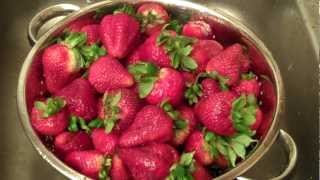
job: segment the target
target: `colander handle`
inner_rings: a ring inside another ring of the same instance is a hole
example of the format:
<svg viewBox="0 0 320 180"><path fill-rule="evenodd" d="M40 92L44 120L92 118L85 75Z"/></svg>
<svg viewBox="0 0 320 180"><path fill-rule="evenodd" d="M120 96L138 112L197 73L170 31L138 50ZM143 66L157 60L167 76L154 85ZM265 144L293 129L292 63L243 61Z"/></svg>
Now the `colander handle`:
<svg viewBox="0 0 320 180"><path fill-rule="evenodd" d="M71 13L79 10L80 8L79 6L72 4L57 4L44 9L35 15L30 22L28 28L28 37L31 44L35 44L37 41L39 37L40 28L47 22L57 17L62 16L66 16ZM53 26L54 24L55 23L51 24Z"/></svg>
<svg viewBox="0 0 320 180"><path fill-rule="evenodd" d="M288 164L284 171L278 176L269 179L275 180L279 180L283 179L289 175L294 168L297 161L298 152L297 151L297 147L295 142L291 136L285 131L281 129L279 134L278 137L284 144L288 155ZM244 177L238 177L237 180L252 180L252 179Z"/></svg>

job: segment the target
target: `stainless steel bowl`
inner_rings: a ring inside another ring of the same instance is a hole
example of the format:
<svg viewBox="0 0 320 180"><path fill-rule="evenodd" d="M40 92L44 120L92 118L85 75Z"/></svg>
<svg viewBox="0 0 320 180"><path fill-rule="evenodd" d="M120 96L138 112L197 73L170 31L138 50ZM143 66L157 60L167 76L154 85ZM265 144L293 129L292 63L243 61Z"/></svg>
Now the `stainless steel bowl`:
<svg viewBox="0 0 320 180"><path fill-rule="evenodd" d="M112 1L104 1L90 5L80 9L76 7L64 4L51 7L40 12L31 22L29 29L30 39L36 43L29 53L22 67L19 78L17 94L17 98L18 110L21 122L28 137L41 156L50 164L60 172L71 179L88 179L88 178L67 166L54 155L44 144L31 125L29 116L30 104L39 93L38 88L41 84L41 70L36 71L40 66L38 62L42 50L50 41L54 36L58 34L66 27L75 20L96 10L102 8L110 10L122 3L131 3L137 5L146 2L154 1L166 5L169 11L179 16L186 13L192 14L192 18L199 19L205 19L213 23L220 29L222 33L228 32L225 38L235 39L240 42L246 44L253 53L258 58L257 66L258 72L268 77L273 83L276 96L276 103L274 108L271 113L272 117L267 131L262 134L261 140L254 150L248 155L246 160L238 163L236 167L229 170L225 173L214 179L232 179L236 178L242 174L255 164L271 147L277 137L284 142L288 151L289 158L287 167L283 173L273 179L281 179L288 175L295 165L297 156L297 148L292 138L285 132L279 129L279 122L282 118L284 107L284 87L279 69L270 52L254 33L237 20L223 13L216 9L209 9L198 4L180 0L138 0L134 1L126 0L116 0ZM57 16L64 15L69 12L74 12L53 26L38 40L36 38L41 25L49 19Z"/></svg>

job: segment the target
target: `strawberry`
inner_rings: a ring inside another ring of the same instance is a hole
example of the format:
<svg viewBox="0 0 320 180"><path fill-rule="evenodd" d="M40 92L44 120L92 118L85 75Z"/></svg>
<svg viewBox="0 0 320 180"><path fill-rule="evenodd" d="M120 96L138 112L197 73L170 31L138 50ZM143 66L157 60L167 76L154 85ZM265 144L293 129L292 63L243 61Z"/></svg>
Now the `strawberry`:
<svg viewBox="0 0 320 180"><path fill-rule="evenodd" d="M67 154L74 151L80 151L92 149L93 147L91 139L89 135L81 131L76 133L67 132L63 132L55 137L54 143L55 147L55 151L62 157L63 157Z"/></svg>
<svg viewBox="0 0 320 180"><path fill-rule="evenodd" d="M218 54L223 50L223 46L219 43L217 41L211 40L199 40L193 45L193 49L191 53L191 57L195 60L198 66L197 72L201 72L205 71L207 63L208 63L210 59Z"/></svg>
<svg viewBox="0 0 320 180"><path fill-rule="evenodd" d="M67 107L69 111L71 114L76 116L81 117L88 121L95 117L97 114L97 102L96 93L94 89L88 81L84 79L80 78L75 80L58 92L57 95L58 96L64 99L67 103Z"/></svg>
<svg viewBox="0 0 320 180"><path fill-rule="evenodd" d="M80 31L80 32L84 32L86 34L87 38L87 44L91 45L95 43L98 43L100 41L100 37L99 33L100 25L96 24L92 24L84 26L83 26Z"/></svg>
<svg viewBox="0 0 320 180"><path fill-rule="evenodd" d="M92 16L85 16L81 17L76 20L70 24L67 28L67 30L71 31L72 32L81 32L81 29L85 26L93 24L97 23L96 22L93 18Z"/></svg>
<svg viewBox="0 0 320 180"><path fill-rule="evenodd" d="M210 78L205 78L207 79L204 79L201 83L203 94L202 98L206 98L212 95L221 91L221 90L219 86L218 82Z"/></svg>
<svg viewBox="0 0 320 180"><path fill-rule="evenodd" d="M99 172L103 167L103 166L105 159L103 155L97 151L92 150L88 150L86 151L74 151L68 154L65 158L65 163L67 164L76 170L82 173L87 176L91 177L92 178L98 178Z"/></svg>
<svg viewBox="0 0 320 180"><path fill-rule="evenodd" d="M249 96L243 95L238 98L230 91L225 91L214 94L206 99L202 99L195 107L195 112L200 122L202 122L208 130L210 130L219 135L225 136L229 136L233 135L237 132L248 134L252 134L250 126L255 123L258 118L256 112L259 107L257 105L256 98L250 94Z"/></svg>
<svg viewBox="0 0 320 180"><path fill-rule="evenodd" d="M141 147L140 149L146 152L151 152L149 153L155 154L159 157L163 158L168 164L172 164L178 162L179 160L179 155L177 151L171 146L167 144L157 143L151 143L144 147Z"/></svg>
<svg viewBox="0 0 320 180"><path fill-rule="evenodd" d="M242 74L241 76L242 80L240 80L239 84L233 88L233 91L237 93L239 95L244 94L249 95L251 94L255 96L255 97L259 97L258 96L260 92L260 88L259 81L258 81L256 76L252 73L247 73L249 74Z"/></svg>
<svg viewBox="0 0 320 180"><path fill-rule="evenodd" d="M241 65L240 70L241 73L245 73L249 71L251 64L251 63L247 54L243 53L240 55L240 59L239 60Z"/></svg>
<svg viewBox="0 0 320 180"><path fill-rule="evenodd" d="M110 175L112 180L127 180L132 179L130 174L127 168L122 160L119 156L115 154L112 158L112 166L110 171Z"/></svg>
<svg viewBox="0 0 320 180"><path fill-rule="evenodd" d="M213 179L209 172L208 172L206 168L205 168L200 164L196 162L194 166L195 166L195 169L193 173L192 172L192 177L193 175L194 180L211 180Z"/></svg>
<svg viewBox="0 0 320 180"><path fill-rule="evenodd" d="M241 65L239 60L242 53L242 48L240 44L234 44L221 52L217 55L210 59L210 60L207 65L206 70L208 72L214 72L218 74L220 76L224 77L226 80L225 84L229 85L233 85L239 81L240 77L240 69Z"/></svg>
<svg viewBox="0 0 320 180"><path fill-rule="evenodd" d="M99 128L93 130L91 136L93 143L94 146L96 150L106 155L112 155L115 151L118 144L118 135L117 135L114 133L109 133L105 132L105 130L101 128Z"/></svg>
<svg viewBox="0 0 320 180"><path fill-rule="evenodd" d="M143 31L144 31L149 35L156 30L160 28L166 23L169 21L169 16L166 10L162 5L155 3L145 3L138 8L137 13L140 14L140 18L142 19L142 27L144 28Z"/></svg>
<svg viewBox="0 0 320 180"><path fill-rule="evenodd" d="M263 114L260 108L257 108L256 110L255 117L256 119L254 123L252 124L251 124L250 128L253 130L258 130L258 129L260 126L262 122L263 118Z"/></svg>
<svg viewBox="0 0 320 180"><path fill-rule="evenodd" d="M129 148L120 149L120 157L127 166L131 173L134 179L157 180L164 179L168 175L170 167L173 163L173 160L165 159L167 158L160 155L165 155L167 156L170 152L164 148L156 149L154 147L146 146L143 147L139 147ZM157 146L166 146L164 145L155 145Z"/></svg>
<svg viewBox="0 0 320 180"><path fill-rule="evenodd" d="M182 75L186 84L190 84L194 83L194 82L196 79L196 75L194 73L188 72L182 71L184 72L181 72Z"/></svg>
<svg viewBox="0 0 320 180"><path fill-rule="evenodd" d="M95 88L98 92L103 93L107 90L115 89L120 88L124 88L132 86L134 83L133 77L129 74L127 70L115 59L109 56L100 57L97 61L92 64L89 70L89 74L88 77L89 81Z"/></svg>
<svg viewBox="0 0 320 180"><path fill-rule="evenodd" d="M65 130L68 124L68 115L67 111L64 107L66 102L59 98L49 98L45 101L37 101L34 103L34 107L32 108L31 117L31 123L34 129L43 135L50 135L54 136L57 135Z"/></svg>
<svg viewBox="0 0 320 180"><path fill-rule="evenodd" d="M160 70L155 66L149 63L144 63L142 62L129 66L129 72L133 74L135 78L138 83L139 94L140 98L146 98L146 101L150 104L159 104L165 100L174 106L179 104L182 98L183 94L184 84L184 80L181 74L177 71L173 69L169 68L161 68Z"/></svg>
<svg viewBox="0 0 320 180"><path fill-rule="evenodd" d="M212 154L209 150L209 148L208 150L209 144L205 141L204 136L201 131L195 130L189 137L185 145L185 150L188 152L193 152L194 150L194 157L200 164L207 165L212 164L214 160L214 158Z"/></svg>
<svg viewBox="0 0 320 180"><path fill-rule="evenodd" d="M190 21L186 23L183 27L182 34L186 36L193 37L200 39L212 39L213 35L212 29L211 29L210 25L206 23L207 22L200 20L196 20L198 21Z"/></svg>
<svg viewBox="0 0 320 180"><path fill-rule="evenodd" d="M151 142L165 142L171 139L173 135L173 130L172 132L173 125L172 121L165 113L162 109L156 106L151 105L147 105L138 112L133 122L129 128L122 133L119 140L119 145L122 147L130 147L145 144Z"/></svg>
<svg viewBox="0 0 320 180"><path fill-rule="evenodd" d="M177 109L179 110L175 110L170 103L166 102L164 102L160 105L163 109L173 121L174 127L175 135L172 141L175 146L177 146L183 144L195 126L196 124L196 120L192 109L186 106L182 106Z"/></svg>
<svg viewBox="0 0 320 180"><path fill-rule="evenodd" d="M119 14L108 15L104 16L100 24L100 33L101 39L105 47L107 47L108 51L110 55L116 58L124 58L132 49L136 43L136 42L139 37L140 26L139 23L135 18L124 13L117 13Z"/></svg>
<svg viewBox="0 0 320 180"><path fill-rule="evenodd" d="M117 131L122 131L128 128L132 122L136 114L140 109L140 105L141 103L138 97L138 94L134 91L135 90L122 88L122 89L113 90L107 91L105 92L104 96L98 106L99 112L99 116L102 120L106 121L105 123L107 124L106 131L110 132L115 126Z"/></svg>

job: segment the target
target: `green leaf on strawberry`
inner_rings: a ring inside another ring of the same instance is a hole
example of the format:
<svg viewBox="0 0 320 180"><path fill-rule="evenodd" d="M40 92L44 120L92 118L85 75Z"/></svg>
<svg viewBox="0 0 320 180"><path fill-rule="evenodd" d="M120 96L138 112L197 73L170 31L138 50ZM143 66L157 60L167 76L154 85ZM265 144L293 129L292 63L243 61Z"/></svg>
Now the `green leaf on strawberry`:
<svg viewBox="0 0 320 180"><path fill-rule="evenodd" d="M109 157L105 157L104 161L102 165L101 169L98 174L98 178L99 180L103 180L110 179L110 175L109 175L112 165L112 159Z"/></svg>
<svg viewBox="0 0 320 180"><path fill-rule="evenodd" d="M250 80L256 78L256 75L252 72L247 73L241 74L241 79L244 80Z"/></svg>
<svg viewBox="0 0 320 180"><path fill-rule="evenodd" d="M102 56L105 56L107 53L106 49L104 47L100 47L99 45L95 43L90 46L84 46L80 47L80 52L83 57L84 61L84 63L82 63L81 67L88 68L94 61L95 60Z"/></svg>
<svg viewBox="0 0 320 180"><path fill-rule="evenodd" d="M71 114L69 121L68 131L73 132L77 132L81 130L86 131L84 132L89 133L91 132L91 128L87 125L85 120L83 118L72 115Z"/></svg>
<svg viewBox="0 0 320 180"><path fill-rule="evenodd" d="M170 174L167 178L167 179L172 180L181 180L179 179L188 180L192 180L193 178L192 174L195 170L194 163L195 162L194 157L194 152L191 152L187 153L183 153L180 158L180 161L176 164L173 165L170 169Z"/></svg>
<svg viewBox="0 0 320 180"><path fill-rule="evenodd" d="M110 133L116 124L116 123L119 119L120 108L118 106L119 101L120 103L121 97L121 91L119 91L119 92L114 95L113 95L106 93L104 97L103 96L104 108L104 112L105 116L103 121L104 121L105 132Z"/></svg>
<svg viewBox="0 0 320 180"><path fill-rule="evenodd" d="M168 102L167 101L163 101L160 105L161 107L168 115L173 121L174 125L174 129L179 130L183 130L188 127L186 126L188 125L186 121L181 116L180 112L174 109L172 105Z"/></svg>
<svg viewBox="0 0 320 180"><path fill-rule="evenodd" d="M131 16L136 16L136 12L135 8L131 5L127 4L123 4L122 6L114 10L113 14L123 13L127 14Z"/></svg>
<svg viewBox="0 0 320 180"><path fill-rule="evenodd" d="M47 118L59 112L66 104L66 103L62 98L56 97L52 97L54 98L48 98L46 101L46 103L41 101L36 101L34 104L35 108L41 111L41 115L43 118Z"/></svg>
<svg viewBox="0 0 320 180"><path fill-rule="evenodd" d="M87 40L87 37L85 33L81 32L66 32L65 39L64 38L63 43L67 45L69 48L73 48L81 46L85 44Z"/></svg>
<svg viewBox="0 0 320 180"><path fill-rule="evenodd" d="M175 19L171 21L163 27L163 29L170 30L172 30L178 33L181 33L183 25L177 20L175 20Z"/></svg>

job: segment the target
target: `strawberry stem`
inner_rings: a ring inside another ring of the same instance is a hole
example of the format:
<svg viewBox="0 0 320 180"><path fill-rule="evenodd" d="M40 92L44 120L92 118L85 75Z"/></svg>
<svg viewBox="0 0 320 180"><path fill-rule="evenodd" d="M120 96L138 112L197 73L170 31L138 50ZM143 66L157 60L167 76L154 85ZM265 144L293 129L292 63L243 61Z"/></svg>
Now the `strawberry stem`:
<svg viewBox="0 0 320 180"><path fill-rule="evenodd" d="M194 162L195 164L194 156L194 152L191 152L187 153L183 153L181 156L180 161L176 164L173 165L170 169L170 174L167 178L170 180L187 179L187 180L192 179L193 179L192 173L195 171Z"/></svg>
<svg viewBox="0 0 320 180"><path fill-rule="evenodd" d="M54 97L52 98L48 98L45 103L41 101L36 101L34 104L35 108L41 111L42 115L40 115L44 118L47 118L53 115L54 115L60 111L66 104L66 103L62 98L58 97Z"/></svg>
<svg viewBox="0 0 320 180"><path fill-rule="evenodd" d="M111 169L112 165L112 159L110 157L106 157L105 156L104 161L98 175L98 179L101 180L111 179L110 178L109 173Z"/></svg>
<svg viewBox="0 0 320 180"><path fill-rule="evenodd" d="M87 39L87 37L85 33L79 32L70 32L66 34L66 37L63 42L68 45L69 48L72 48L83 45L86 43Z"/></svg>
<svg viewBox="0 0 320 180"><path fill-rule="evenodd" d="M187 128L187 124L186 120L182 118L180 112L174 109L172 105L168 102L167 101L163 101L160 105L161 107L173 121L174 125L174 129L177 130L182 130L186 128Z"/></svg>

